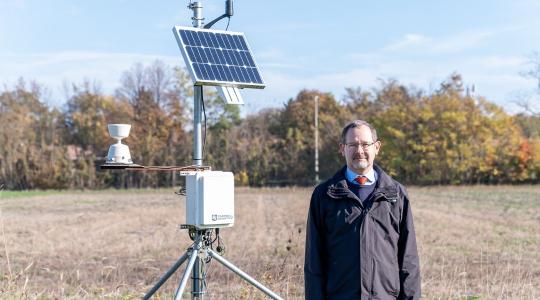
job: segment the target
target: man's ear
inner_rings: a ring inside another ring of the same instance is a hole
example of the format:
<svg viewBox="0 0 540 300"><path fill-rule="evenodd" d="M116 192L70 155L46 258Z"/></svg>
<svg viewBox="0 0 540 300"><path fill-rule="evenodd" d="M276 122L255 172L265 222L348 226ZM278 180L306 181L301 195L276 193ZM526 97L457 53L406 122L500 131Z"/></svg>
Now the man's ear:
<svg viewBox="0 0 540 300"><path fill-rule="evenodd" d="M377 141L375 144L375 152L377 155L382 145L380 141Z"/></svg>
<svg viewBox="0 0 540 300"><path fill-rule="evenodd" d="M345 157L345 145L340 143L339 146L339 151L341 155Z"/></svg>

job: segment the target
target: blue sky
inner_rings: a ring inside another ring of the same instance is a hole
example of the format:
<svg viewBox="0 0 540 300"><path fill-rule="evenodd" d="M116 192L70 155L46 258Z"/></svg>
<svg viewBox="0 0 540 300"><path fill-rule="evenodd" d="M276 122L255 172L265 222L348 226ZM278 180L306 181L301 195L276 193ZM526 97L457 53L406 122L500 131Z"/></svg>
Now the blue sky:
<svg viewBox="0 0 540 300"><path fill-rule="evenodd" d="M510 112L518 111L513 103L520 95L534 91L535 81L522 77L519 73L531 69L527 58L535 51L540 51L540 1L532 0L498 1L329 1L311 0L283 1L235 0L235 13L228 30L245 32L267 84L265 90L244 90L245 110L252 112L266 106L279 106L304 88L332 92L339 100L347 87L371 88L378 84L378 79L394 78L407 85L414 85L427 91L433 91L454 71L462 74L466 84L475 86L476 94L500 105ZM184 64L171 30L174 25L190 26L191 11L186 8L189 1L96 0L90 1L38 0L0 0L0 83L13 85L19 77L37 81L50 89L49 102L60 106L63 101L62 82L82 82L84 78L98 81L105 93L113 93L120 83L120 75L137 62L149 64L158 58L171 66ZM205 19L210 20L224 12L224 0L203 0ZM224 29L227 21L222 21L213 28Z"/></svg>

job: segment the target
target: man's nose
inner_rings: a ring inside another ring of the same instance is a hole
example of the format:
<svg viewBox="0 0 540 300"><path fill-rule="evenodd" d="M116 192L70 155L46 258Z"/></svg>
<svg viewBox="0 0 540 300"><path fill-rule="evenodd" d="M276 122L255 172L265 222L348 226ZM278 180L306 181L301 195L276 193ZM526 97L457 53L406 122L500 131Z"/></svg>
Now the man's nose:
<svg viewBox="0 0 540 300"><path fill-rule="evenodd" d="M360 145L358 145L355 150L357 154L358 153L362 153L363 154L365 152L362 146Z"/></svg>

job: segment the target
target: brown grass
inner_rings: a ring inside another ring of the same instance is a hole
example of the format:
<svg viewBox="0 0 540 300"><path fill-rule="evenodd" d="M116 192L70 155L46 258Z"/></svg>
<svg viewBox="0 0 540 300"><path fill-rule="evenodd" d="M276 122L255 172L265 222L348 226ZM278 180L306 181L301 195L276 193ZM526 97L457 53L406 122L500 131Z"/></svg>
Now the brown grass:
<svg viewBox="0 0 540 300"><path fill-rule="evenodd" d="M4 299L93 299L97 298L116 299L140 298L191 244L186 231L177 228L184 220L184 199L169 190L136 191L68 192L59 194L18 198L0 198L0 297ZM540 299L540 186L507 187L466 187L410 188L410 192L416 224L422 269L424 299ZM305 218L311 192L307 189L236 189L236 226L222 230L222 236L227 247L226 258L283 297L289 299L303 299L303 263ZM206 299L264 299L263 294L214 261L208 267ZM161 290L156 299L170 299L179 281L177 272Z"/></svg>

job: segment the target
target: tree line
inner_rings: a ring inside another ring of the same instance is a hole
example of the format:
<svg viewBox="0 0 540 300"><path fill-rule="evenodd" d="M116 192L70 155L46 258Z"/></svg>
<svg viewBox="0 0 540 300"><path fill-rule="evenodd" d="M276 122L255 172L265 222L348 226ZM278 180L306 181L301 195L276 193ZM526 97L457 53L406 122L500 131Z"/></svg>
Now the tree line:
<svg viewBox="0 0 540 300"><path fill-rule="evenodd" d="M319 161L321 178L330 177L343 163L338 147L341 128L352 119L364 119L376 126L382 146L378 161L381 166L397 179L408 184L465 184L538 183L540 179L540 116L526 113L511 115L483 97L472 96L465 90L460 74L452 74L437 90L428 93L414 87L408 87L395 80L381 80L377 86L369 89L347 87L344 99L336 99L334 95L316 90L303 90L278 108L267 108L242 118L238 106L225 104L211 89L205 90L205 105L207 121L203 161L214 169L234 171L237 185L263 186L270 185L314 185L315 151L314 98L319 97ZM179 184L181 179L174 173L153 173L98 170L112 141L107 132L107 123L132 123L131 135L123 141L129 145L134 162L143 165L190 165L192 158L192 88L190 78L182 68L172 68L157 61L149 66L137 64L123 74L119 86L114 95L105 95L95 84L85 82L64 87L67 100L61 108L47 105L47 88L35 83L27 83L21 79L14 87L5 87L0 94L0 184L6 189L35 189L159 187Z"/></svg>

